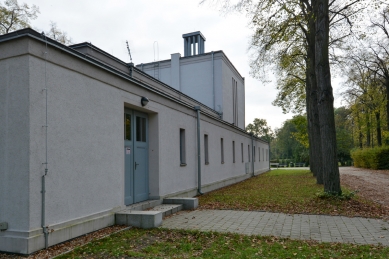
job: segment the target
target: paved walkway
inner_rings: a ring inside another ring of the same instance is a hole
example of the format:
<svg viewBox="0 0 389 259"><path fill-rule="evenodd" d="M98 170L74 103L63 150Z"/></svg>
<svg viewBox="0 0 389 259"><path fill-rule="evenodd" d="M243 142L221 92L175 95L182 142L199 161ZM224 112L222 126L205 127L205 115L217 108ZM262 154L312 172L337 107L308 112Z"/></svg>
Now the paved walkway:
<svg viewBox="0 0 389 259"><path fill-rule="evenodd" d="M279 213L243 211L223 210L196 210L187 212L183 211L169 218L163 220L162 227L173 229L188 229L206 231L231 232L251 235L274 236L287 238L308 240L310 239L325 242L337 242L363 244L381 244L385 246L389 246L389 223L378 219L370 219L357 217L351 218L340 216L312 215L306 215L298 214L292 215Z"/></svg>

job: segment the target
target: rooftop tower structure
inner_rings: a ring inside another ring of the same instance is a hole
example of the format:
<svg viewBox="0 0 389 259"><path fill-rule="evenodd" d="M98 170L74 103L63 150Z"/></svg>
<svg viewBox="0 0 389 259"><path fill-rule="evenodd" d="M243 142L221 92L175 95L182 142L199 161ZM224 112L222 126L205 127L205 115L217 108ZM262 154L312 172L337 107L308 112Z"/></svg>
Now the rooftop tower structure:
<svg viewBox="0 0 389 259"><path fill-rule="evenodd" d="M205 50L205 42L206 40L203 34L199 31L196 32L194 32L181 35L184 39L184 57L191 56L199 54L203 54Z"/></svg>

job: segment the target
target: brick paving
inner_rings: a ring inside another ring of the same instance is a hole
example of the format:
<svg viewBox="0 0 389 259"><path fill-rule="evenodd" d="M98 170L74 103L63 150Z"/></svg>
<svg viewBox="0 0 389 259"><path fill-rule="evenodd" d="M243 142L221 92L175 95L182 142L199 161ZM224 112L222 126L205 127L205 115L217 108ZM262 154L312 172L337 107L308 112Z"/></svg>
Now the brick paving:
<svg viewBox="0 0 389 259"><path fill-rule="evenodd" d="M322 242L336 242L362 244L371 244L389 246L389 223L379 219L373 219L357 217L351 218L340 216L290 214L249 211L221 210L196 210L194 211L183 211L171 217L164 219L161 227L172 229L187 229L205 231L230 232L250 235L273 236L295 239L308 240L316 240Z"/></svg>

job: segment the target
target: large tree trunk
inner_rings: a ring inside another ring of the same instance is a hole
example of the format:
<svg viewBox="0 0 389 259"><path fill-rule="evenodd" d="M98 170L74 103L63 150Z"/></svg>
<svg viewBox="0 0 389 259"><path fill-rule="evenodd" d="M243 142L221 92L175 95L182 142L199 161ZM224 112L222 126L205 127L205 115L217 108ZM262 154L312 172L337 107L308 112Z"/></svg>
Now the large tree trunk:
<svg viewBox="0 0 389 259"><path fill-rule="evenodd" d="M380 112L378 111L379 112L375 112L376 122L376 126L377 142L378 146L382 146L381 127Z"/></svg>
<svg viewBox="0 0 389 259"><path fill-rule="evenodd" d="M313 14L308 21L307 54L307 63L306 70L307 79L306 90L307 106L308 128L308 132L310 144L309 153L310 151L310 158L311 170L316 178L318 184L323 184L323 169L322 164L321 143L320 132L319 117L317 99L317 86L315 68L315 34L316 30L315 19ZM312 1L313 6L312 6L315 11L315 1Z"/></svg>
<svg viewBox="0 0 389 259"><path fill-rule="evenodd" d="M321 141L322 149L322 159L324 190L326 192L339 195L342 193L340 185L340 180L337 156L336 136L334 114L333 99L333 92L331 84L331 78L328 52L329 40L329 7L328 0L317 0L316 30L315 47L316 76L319 93L318 97Z"/></svg>
<svg viewBox="0 0 389 259"><path fill-rule="evenodd" d="M356 115L357 120L358 134L358 144L359 148L363 149L363 136L361 126L360 118L360 114L357 110Z"/></svg>
<svg viewBox="0 0 389 259"><path fill-rule="evenodd" d="M386 107L387 129L389 132L389 77L386 77L385 81L386 93Z"/></svg>
<svg viewBox="0 0 389 259"><path fill-rule="evenodd" d="M370 119L369 112L368 112L365 114L366 124L367 122L366 127L367 127L366 132L366 145L367 147L371 147L371 133L370 128L371 130Z"/></svg>

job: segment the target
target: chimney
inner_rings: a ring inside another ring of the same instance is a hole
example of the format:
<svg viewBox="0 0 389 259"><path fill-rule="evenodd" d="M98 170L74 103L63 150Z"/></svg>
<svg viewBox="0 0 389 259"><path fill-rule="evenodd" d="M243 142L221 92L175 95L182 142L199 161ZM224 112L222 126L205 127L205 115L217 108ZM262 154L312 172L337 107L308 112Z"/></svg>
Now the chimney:
<svg viewBox="0 0 389 259"><path fill-rule="evenodd" d="M205 38L201 33L200 31L196 31L198 32L194 32L181 35L184 39L184 57L196 55L205 53L204 52L204 43L206 39Z"/></svg>

